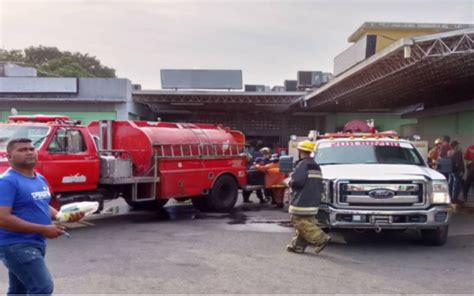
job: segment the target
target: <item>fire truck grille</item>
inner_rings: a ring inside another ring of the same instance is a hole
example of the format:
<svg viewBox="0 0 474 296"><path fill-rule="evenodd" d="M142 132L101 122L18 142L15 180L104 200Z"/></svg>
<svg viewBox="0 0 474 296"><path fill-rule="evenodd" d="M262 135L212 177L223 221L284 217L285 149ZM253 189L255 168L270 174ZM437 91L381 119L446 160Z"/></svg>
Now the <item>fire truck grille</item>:
<svg viewBox="0 0 474 296"><path fill-rule="evenodd" d="M349 206L371 206L375 207L386 206L394 206L401 207L419 205L424 205L424 190L423 182L411 181L382 181L378 182L370 181L340 181L338 184L338 204Z"/></svg>

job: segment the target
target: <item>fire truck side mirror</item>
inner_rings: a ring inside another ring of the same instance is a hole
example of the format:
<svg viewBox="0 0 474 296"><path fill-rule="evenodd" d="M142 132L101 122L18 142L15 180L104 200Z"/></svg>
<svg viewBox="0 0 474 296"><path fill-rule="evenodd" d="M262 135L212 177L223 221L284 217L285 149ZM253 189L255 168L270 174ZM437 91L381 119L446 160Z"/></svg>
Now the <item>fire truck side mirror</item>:
<svg viewBox="0 0 474 296"><path fill-rule="evenodd" d="M294 156L281 156L279 160L279 171L283 173L289 173L293 171L294 170L293 157Z"/></svg>

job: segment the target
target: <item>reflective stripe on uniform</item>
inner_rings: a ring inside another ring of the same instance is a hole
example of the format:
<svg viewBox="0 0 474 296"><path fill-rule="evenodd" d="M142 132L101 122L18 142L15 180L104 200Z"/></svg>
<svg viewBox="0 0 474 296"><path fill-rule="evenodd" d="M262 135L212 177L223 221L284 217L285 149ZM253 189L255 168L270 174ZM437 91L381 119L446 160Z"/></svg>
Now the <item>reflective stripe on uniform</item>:
<svg viewBox="0 0 474 296"><path fill-rule="evenodd" d="M322 178L321 171L317 170L308 170L308 177L311 178Z"/></svg>
<svg viewBox="0 0 474 296"><path fill-rule="evenodd" d="M306 213L306 212L310 214L312 213L316 213L318 211L318 207L301 207L290 205L289 208L289 212L292 213Z"/></svg>

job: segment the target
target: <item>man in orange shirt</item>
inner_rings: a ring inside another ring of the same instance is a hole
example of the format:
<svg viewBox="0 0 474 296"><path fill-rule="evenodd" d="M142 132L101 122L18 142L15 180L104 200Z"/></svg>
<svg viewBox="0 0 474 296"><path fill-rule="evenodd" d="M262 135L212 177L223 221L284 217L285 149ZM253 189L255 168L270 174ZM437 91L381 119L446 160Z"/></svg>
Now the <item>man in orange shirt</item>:
<svg viewBox="0 0 474 296"><path fill-rule="evenodd" d="M272 198L275 203L279 208L283 208L283 202L284 192L286 187L282 181L288 176L286 174L279 171L279 158L277 154L273 154L270 159L271 163L264 165L258 165L257 168L259 171L265 173L265 188L271 190L272 194Z"/></svg>
<svg viewBox="0 0 474 296"><path fill-rule="evenodd" d="M442 145L442 140L439 138L438 138L434 141L434 145L433 148L429 151L428 156L428 162L430 167L435 169L439 157L441 145Z"/></svg>
<svg viewBox="0 0 474 296"><path fill-rule="evenodd" d="M467 172L463 193L464 201L467 201L468 195L471 185L474 181L474 145L470 145L466 150L464 154L464 159L465 159L467 163L466 168L467 166Z"/></svg>

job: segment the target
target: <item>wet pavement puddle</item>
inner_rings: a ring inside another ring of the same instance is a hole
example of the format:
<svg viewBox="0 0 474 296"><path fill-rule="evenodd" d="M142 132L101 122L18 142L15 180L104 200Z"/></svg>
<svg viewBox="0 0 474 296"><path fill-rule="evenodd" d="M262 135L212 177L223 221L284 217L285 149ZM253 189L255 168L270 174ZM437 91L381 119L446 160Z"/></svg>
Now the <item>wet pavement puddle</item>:
<svg viewBox="0 0 474 296"><path fill-rule="evenodd" d="M127 205L119 205L107 208L100 214L95 219L113 216L125 215L129 216L132 221L136 223L141 223L163 221L196 220L226 220L226 228L238 231L278 232L292 232L292 223L288 220L263 219L255 217L249 218L247 212L259 212L261 209L257 207L245 206L239 206L229 213L207 213L196 210L192 205L188 204L179 203L167 206L160 210L154 212L140 211L134 211Z"/></svg>

